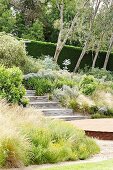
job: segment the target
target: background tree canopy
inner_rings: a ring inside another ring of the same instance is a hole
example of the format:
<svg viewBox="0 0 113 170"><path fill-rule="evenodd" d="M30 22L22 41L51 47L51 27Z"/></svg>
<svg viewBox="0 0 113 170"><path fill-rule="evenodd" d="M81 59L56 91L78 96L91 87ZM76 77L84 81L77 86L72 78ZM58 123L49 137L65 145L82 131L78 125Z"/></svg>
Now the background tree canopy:
<svg viewBox="0 0 113 170"><path fill-rule="evenodd" d="M113 1L111 0L108 1L104 0L46 0L0 0L0 32L4 32L11 33L17 37L26 39L50 42L57 43L57 47L56 52L58 57L65 44L83 47L83 50L81 54L77 65L75 71L78 69L79 65L85 54L89 49L95 52L95 54L93 62L92 67L95 67L96 60L99 54L99 50L106 50L107 52L105 61L104 66L105 70L109 59L109 56L112 51L113 47ZM72 24L72 30L70 28Z"/></svg>
<svg viewBox="0 0 113 170"><path fill-rule="evenodd" d="M59 11L56 4L56 0L8 0L9 1L4 0L0 0L0 31L6 31L4 32L12 33L17 36L21 38L24 38L34 40L40 40L44 41L57 42L57 40L59 29ZM65 24L69 25L69 22L73 17L76 10L75 1L73 0L67 2L66 0L65 1L65 5L66 3L64 15ZM73 39L73 43L69 39L68 44L76 44L76 40Z"/></svg>

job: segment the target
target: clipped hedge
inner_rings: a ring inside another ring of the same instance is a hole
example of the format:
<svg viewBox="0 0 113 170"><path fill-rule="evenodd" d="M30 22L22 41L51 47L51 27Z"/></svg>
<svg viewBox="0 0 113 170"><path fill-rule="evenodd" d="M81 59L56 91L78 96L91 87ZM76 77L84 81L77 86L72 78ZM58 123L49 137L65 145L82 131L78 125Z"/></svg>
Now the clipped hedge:
<svg viewBox="0 0 113 170"><path fill-rule="evenodd" d="M36 58L40 57L42 55L47 55L54 56L54 52L55 52L56 45L52 43L36 41L32 41L27 43L26 44L26 48L28 52L28 54ZM77 47L71 46L66 45L63 49L59 57L58 63L63 69L63 65L62 64L65 59L70 59L71 61L71 65L69 65L68 69L71 71L73 71L74 68L76 63L77 62L82 50L82 48L81 47ZM94 55L92 51L88 51L90 52L87 52L83 59L81 63L80 68L84 68L87 64L87 66L91 66L92 64L93 59ZM102 68L103 66L106 54L106 52L105 51L101 51L98 58L96 63L96 67ZM108 65L107 70L113 71L113 52L110 56L109 62Z"/></svg>

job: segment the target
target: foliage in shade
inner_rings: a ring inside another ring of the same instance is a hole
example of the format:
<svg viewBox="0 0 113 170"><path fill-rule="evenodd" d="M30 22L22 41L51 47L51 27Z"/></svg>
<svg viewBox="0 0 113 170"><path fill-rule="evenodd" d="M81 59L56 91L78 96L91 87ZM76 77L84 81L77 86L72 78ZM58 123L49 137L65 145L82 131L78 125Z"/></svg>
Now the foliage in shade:
<svg viewBox="0 0 113 170"><path fill-rule="evenodd" d="M38 58L42 55L48 55L53 57L55 52L56 45L52 43L37 41L32 41L28 43L26 43L26 47L28 54L34 57L34 58ZM59 57L58 62L62 69L64 66L63 67L63 63L66 59L70 59L71 63L68 67L68 70L73 71L73 70L75 67L76 62L77 62L82 50L82 48L78 47L71 46L65 45ZM93 59L94 55L94 52L90 51L86 53L81 63L80 68L84 68L86 65L90 67L92 66ZM96 67L102 68L105 59L106 53L106 51L100 51L98 58L96 62ZM109 70L113 71L112 62L113 64L113 54L111 53L107 68Z"/></svg>

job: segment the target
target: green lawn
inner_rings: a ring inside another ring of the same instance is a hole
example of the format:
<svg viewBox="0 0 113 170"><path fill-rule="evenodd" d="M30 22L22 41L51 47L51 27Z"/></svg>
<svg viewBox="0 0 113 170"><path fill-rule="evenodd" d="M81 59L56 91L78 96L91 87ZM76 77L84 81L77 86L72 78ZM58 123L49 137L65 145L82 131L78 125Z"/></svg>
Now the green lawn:
<svg viewBox="0 0 113 170"><path fill-rule="evenodd" d="M106 161L95 163L87 163L83 164L82 162L82 164L72 165L68 166L70 165L66 166L55 166L51 168L43 168L40 170L113 170L113 158L112 160Z"/></svg>

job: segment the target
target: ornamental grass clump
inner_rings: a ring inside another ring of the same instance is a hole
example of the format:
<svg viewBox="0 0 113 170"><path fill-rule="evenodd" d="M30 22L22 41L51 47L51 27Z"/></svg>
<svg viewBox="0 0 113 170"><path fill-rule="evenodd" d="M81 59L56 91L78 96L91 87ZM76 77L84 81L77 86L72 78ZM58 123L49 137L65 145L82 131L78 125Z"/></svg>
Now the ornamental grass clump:
<svg viewBox="0 0 113 170"><path fill-rule="evenodd" d="M17 117L13 118L12 114L15 113L17 113L19 110L18 106L16 111L14 108L16 108L17 107L12 108L4 101L0 102L0 129L1 133L0 134L0 167L13 167L15 168L20 167L24 165L27 165L29 162L30 147L30 143L29 139L25 136L22 135L16 124L16 122L14 122L14 118L15 120L16 118Z"/></svg>
<svg viewBox="0 0 113 170"><path fill-rule="evenodd" d="M10 168L15 167L19 167L32 164L54 163L64 161L83 159L85 159L90 156L99 152L99 148L97 144L91 139L85 135L84 131L77 128L69 123L59 120L53 120L49 118L45 118L37 109L33 108L23 108L19 106L15 105L9 105L4 101L0 101L0 128L1 132L0 139L0 168L5 167Z"/></svg>

